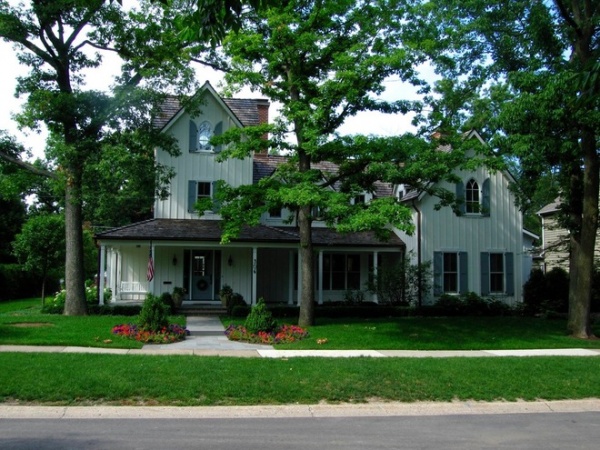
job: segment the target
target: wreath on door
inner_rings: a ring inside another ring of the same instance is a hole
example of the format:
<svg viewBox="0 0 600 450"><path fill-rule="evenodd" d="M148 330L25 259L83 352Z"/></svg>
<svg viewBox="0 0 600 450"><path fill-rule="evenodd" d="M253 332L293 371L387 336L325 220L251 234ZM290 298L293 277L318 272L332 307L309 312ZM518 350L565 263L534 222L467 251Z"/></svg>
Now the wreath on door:
<svg viewBox="0 0 600 450"><path fill-rule="evenodd" d="M203 291L204 291L208 288L208 284L206 280L202 279L198 280L198 281L196 285L198 290Z"/></svg>

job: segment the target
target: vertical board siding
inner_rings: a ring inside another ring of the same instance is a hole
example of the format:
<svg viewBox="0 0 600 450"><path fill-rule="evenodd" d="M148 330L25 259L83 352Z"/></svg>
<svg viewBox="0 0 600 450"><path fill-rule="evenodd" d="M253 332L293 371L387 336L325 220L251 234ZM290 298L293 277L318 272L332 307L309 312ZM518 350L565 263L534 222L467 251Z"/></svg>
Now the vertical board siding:
<svg viewBox="0 0 600 450"><path fill-rule="evenodd" d="M205 120L209 121L214 128L221 121L223 132L235 125L228 113L210 96L206 96L206 102L201 108L200 117L190 117L187 113L182 115L168 130L179 142L179 146L182 150L180 156L174 157L159 149L157 153L157 163L174 168L176 175L172 180L169 191L171 195L165 200L156 200L155 205L155 218L189 219L198 217L197 213L189 213L187 204L188 194L188 182L191 180L212 182L218 180L224 180L229 184L235 186L252 183L252 158L247 158L243 160L235 159L229 159L223 162L216 161L218 154L213 152L203 152L191 153L187 150L190 146L190 120L198 124Z"/></svg>
<svg viewBox="0 0 600 450"><path fill-rule="evenodd" d="M468 291L481 292L481 277L480 256L481 252L497 251L514 254L514 295L501 298L510 304L521 298L523 279L522 273L523 257L523 237L522 216L509 189L509 179L501 172L490 173L481 168L473 172L457 172L464 181L474 178L481 188L488 177L490 189L489 195L490 215L456 216L450 207L445 207L436 212L435 207L439 199L425 196L419 204L422 220L422 238L421 245L423 262L433 261L434 253L442 251L466 252L468 256ZM415 250L413 263L416 263L417 236L411 237L396 229L396 233L407 243L407 251ZM456 185L447 183L440 185L452 192L456 191ZM425 301L430 303L434 301L433 287ZM413 214L415 221L417 215Z"/></svg>

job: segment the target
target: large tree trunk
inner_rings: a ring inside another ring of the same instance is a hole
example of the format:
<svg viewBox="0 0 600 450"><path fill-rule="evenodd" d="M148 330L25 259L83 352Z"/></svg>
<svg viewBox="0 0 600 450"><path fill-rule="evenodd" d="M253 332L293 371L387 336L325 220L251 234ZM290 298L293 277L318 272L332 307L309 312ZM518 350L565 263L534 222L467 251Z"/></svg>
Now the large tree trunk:
<svg viewBox="0 0 600 450"><path fill-rule="evenodd" d="M65 206L66 250L65 279L66 293L66 298L64 310L64 315L87 315L87 306L85 296L85 286L83 248L83 230L82 210L80 190L81 183L77 180L67 180Z"/></svg>
<svg viewBox="0 0 600 450"><path fill-rule="evenodd" d="M298 325L302 327L309 326L314 324L314 256L312 240L311 223L311 210L310 206L303 206L299 212L299 218L300 246L299 250L301 259L301 279L302 295L300 303L300 308Z"/></svg>
<svg viewBox="0 0 600 450"><path fill-rule="evenodd" d="M569 312L568 329L574 337L585 339L593 337L590 320L590 310L596 237L598 220L599 183L599 168L598 157L596 153L596 141L594 133L590 131L585 131L581 141L584 159L582 212L579 230L571 234L571 246L569 300Z"/></svg>

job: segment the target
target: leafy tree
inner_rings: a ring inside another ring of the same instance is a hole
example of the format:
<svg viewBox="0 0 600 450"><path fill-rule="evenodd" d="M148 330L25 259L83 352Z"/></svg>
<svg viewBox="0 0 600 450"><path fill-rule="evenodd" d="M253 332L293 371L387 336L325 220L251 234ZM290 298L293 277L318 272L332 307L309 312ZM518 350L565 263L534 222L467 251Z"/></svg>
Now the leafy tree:
<svg viewBox="0 0 600 450"><path fill-rule="evenodd" d="M423 85L414 68L421 62L419 53L410 51L401 40L402 27L409 19L411 2L387 0L372 2L356 2L352 0L334 0L314 1L294 0L276 4L249 15L240 30L229 35L224 42L224 51L231 59L231 67L225 77L232 92L246 85L281 104L280 119L273 127L262 126L230 131L215 139L216 143L231 143L221 156L243 158L256 151L278 151L287 156L271 176L263 179L257 185L234 188L224 186L220 189L224 202L220 212L224 220L223 240L227 241L238 233L243 223L257 224L262 212L283 207L295 212L300 235L300 252L302 264L302 295L299 320L301 326L311 325L314 319L314 296L313 249L311 227L317 212L327 225L343 232L373 230L383 239L389 236L389 224L410 231L413 227L410 208L390 198L375 198L366 205L352 200L360 194L374 192L376 182L393 183L403 182L424 190L428 181L435 181L447 176L449 169L462 161L460 152L434 152L439 143L430 143L411 135L388 138L369 136L339 136L337 131L347 118L361 111L380 111L388 113L405 113L417 106L407 101L386 102L377 98L384 90L384 80L393 76L418 86ZM335 169L325 169L324 161L335 164ZM271 134L268 141L261 139L268 130ZM447 193L438 192L447 203Z"/></svg>
<svg viewBox="0 0 600 450"><path fill-rule="evenodd" d="M519 158L522 182L517 186L524 198L531 198L544 184L536 182L539 177L554 180L559 189L562 202L562 222L570 230L570 249L569 330L575 337L588 338L592 336L590 325L590 306L594 251L598 219L599 166L598 141L600 130L598 75L600 45L600 9L597 2L574 0L516 0L509 2L498 0L432 0L424 3L412 24L415 36L429 33L427 48L442 79L437 86L437 95L429 98L432 107L429 116L434 126L451 129L463 126L481 128L494 147L504 154Z"/></svg>
<svg viewBox="0 0 600 450"><path fill-rule="evenodd" d="M58 272L63 268L65 257L65 225L64 218L56 214L38 214L30 217L24 225L20 233L16 235L13 245L14 253L23 266L25 270L40 276L41 280L41 289L42 305L45 300L45 288L47 279L50 272Z"/></svg>
<svg viewBox="0 0 600 450"><path fill-rule="evenodd" d="M30 68L29 74L18 81L17 94L27 94L27 101L18 121L21 126L35 128L44 123L48 129L49 135L46 154L49 164L42 169L2 151L0 156L14 164L53 180L55 190L63 195L67 238L65 275L67 292L64 313L68 315L85 314L83 214L87 188L100 197L115 193L98 190L92 179L99 172L108 175L103 180L107 185L114 168L108 164L114 154L134 147L130 161L136 163L151 156L152 149L157 145L174 154L178 153L173 139L152 127L151 120L163 98L167 87L173 93L181 93L193 83L193 73L189 65L190 60L201 60L204 48L198 44L180 39L174 24L181 2L170 2L166 9L157 2L141 1L140 9L125 11L117 2L109 0L57 0L53 1L35 1L14 6L4 1L0 2L0 38L16 46L21 62ZM117 53L123 61L121 75L115 82L112 95L85 89L85 77L102 63L101 53ZM149 163L130 165L141 170L151 169L163 181L170 176L167 169ZM114 185L118 192L128 192L124 181L131 178L123 174ZM136 150L144 146L146 153L140 155Z"/></svg>

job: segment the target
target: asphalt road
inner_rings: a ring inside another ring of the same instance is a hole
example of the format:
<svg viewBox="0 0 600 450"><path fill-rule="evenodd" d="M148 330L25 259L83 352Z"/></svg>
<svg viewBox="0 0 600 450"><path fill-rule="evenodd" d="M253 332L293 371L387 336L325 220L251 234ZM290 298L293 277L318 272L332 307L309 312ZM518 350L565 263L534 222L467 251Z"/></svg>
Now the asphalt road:
<svg viewBox="0 0 600 450"><path fill-rule="evenodd" d="M476 415L343 417L230 418L160 419L0 419L0 449L213 449L217 450L234 449L292 450L333 449L462 449L596 449L600 440L600 412L578 412L572 413L491 414Z"/></svg>

